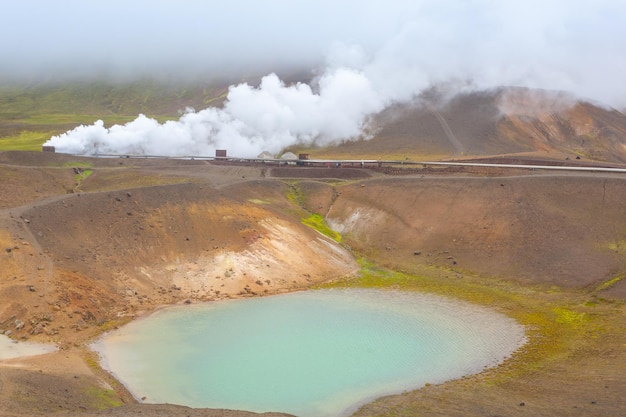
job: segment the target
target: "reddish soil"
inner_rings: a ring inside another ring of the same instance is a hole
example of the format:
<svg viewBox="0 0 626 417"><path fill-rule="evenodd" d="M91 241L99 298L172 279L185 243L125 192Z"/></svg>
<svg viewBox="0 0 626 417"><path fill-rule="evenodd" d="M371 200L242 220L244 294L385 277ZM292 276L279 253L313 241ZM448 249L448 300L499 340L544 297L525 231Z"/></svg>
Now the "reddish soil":
<svg viewBox="0 0 626 417"><path fill-rule="evenodd" d="M51 355L0 361L0 415L23 416L57 412L61 415L140 415L243 416L249 413L137 404L114 379L98 368L85 345L103 332L163 305L262 295L301 289L323 281L351 276L358 269L354 252L395 270L418 273L431 270L443 280L461 279L510 288L510 294L534 292L578 308L591 301L600 304L593 315L610 314L623 328L626 273L626 178L616 174L553 174L540 171L442 172L392 176L356 168L279 168L215 165L204 161L92 159L45 153L5 152L0 155L0 331L10 330L13 338L57 343L62 350ZM483 375L382 399L364 407L357 415L545 415L625 415L623 395L626 390L626 332L608 328L587 345L575 347L534 369L529 366L513 377ZM324 215L330 226L344 235L343 247L300 223L308 211ZM67 162L88 164L94 174L81 181ZM17 330L16 319L26 324Z"/></svg>
<svg viewBox="0 0 626 417"><path fill-rule="evenodd" d="M559 93L519 88L501 88L496 90L459 94L451 98L441 93L424 94L412 104L391 106L372 119L372 136L370 140L348 141L328 150L327 154L340 158L351 159L353 155L367 155L372 159L404 159L462 157L469 155L485 156L539 152L547 155L552 159L575 159L626 163L626 115L618 111L575 100Z"/></svg>

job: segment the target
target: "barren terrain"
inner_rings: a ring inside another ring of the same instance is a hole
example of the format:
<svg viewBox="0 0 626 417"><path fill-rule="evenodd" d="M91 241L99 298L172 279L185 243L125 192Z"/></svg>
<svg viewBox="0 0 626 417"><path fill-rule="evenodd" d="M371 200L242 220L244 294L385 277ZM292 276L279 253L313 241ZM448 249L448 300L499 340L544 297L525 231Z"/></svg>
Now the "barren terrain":
<svg viewBox="0 0 626 417"><path fill-rule="evenodd" d="M55 413L59 415L167 415L226 416L246 413L139 404L116 381L100 368L86 345L100 334L163 305L266 295L321 285L394 287L432 292L491 306L519 320L529 331L529 344L505 365L478 375L375 401L361 409L356 415L474 415L617 416L626 413L622 395L626 390L626 310L626 180L619 174L548 173L537 170L431 172L392 176L368 169L218 165L205 161L112 159L93 159L37 152L0 153L0 329L14 338L56 343L61 350L49 355L0 361L0 412L7 417ZM331 228L342 234L341 244L302 223L313 215L322 216Z"/></svg>
<svg viewBox="0 0 626 417"><path fill-rule="evenodd" d="M440 92L424 93L411 104L391 106L373 118L373 138L367 141L349 141L329 149L327 153L339 158L350 158L354 155L367 155L374 159L416 159L461 158L467 155L492 157L496 155L524 153L547 156L553 160L575 159L624 163L626 159L626 115L619 111L578 100L564 93L520 88L503 88L492 90L458 94L451 98Z"/></svg>

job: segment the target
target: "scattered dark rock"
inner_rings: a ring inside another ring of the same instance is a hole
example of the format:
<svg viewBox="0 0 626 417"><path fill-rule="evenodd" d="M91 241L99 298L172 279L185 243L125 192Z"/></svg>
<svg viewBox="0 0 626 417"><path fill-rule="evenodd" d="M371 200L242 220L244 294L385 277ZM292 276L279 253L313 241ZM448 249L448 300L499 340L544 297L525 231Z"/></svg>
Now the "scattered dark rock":
<svg viewBox="0 0 626 417"><path fill-rule="evenodd" d="M6 248L6 252L9 253L13 252L12 251L12 248Z"/></svg>
<svg viewBox="0 0 626 417"><path fill-rule="evenodd" d="M34 292L35 292L35 287L33 285L29 285L28 287L29 291Z"/></svg>
<svg viewBox="0 0 626 417"><path fill-rule="evenodd" d="M525 406L525 402L522 402L518 405L521 406Z"/></svg>
<svg viewBox="0 0 626 417"><path fill-rule="evenodd" d="M88 326L86 322L82 319L78 319L74 324L69 327L73 328L76 331L81 331L87 328Z"/></svg>
<svg viewBox="0 0 626 417"><path fill-rule="evenodd" d="M94 321L96 318L94 314L91 311L87 310L79 313L81 314L81 315L85 321Z"/></svg>
<svg viewBox="0 0 626 417"><path fill-rule="evenodd" d="M421 251L417 250L412 254L417 255L421 255Z"/></svg>

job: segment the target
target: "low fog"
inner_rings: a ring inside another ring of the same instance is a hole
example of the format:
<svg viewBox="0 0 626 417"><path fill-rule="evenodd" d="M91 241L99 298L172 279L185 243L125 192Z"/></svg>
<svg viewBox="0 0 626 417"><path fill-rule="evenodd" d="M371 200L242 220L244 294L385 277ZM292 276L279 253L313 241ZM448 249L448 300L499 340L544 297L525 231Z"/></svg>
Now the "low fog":
<svg viewBox="0 0 626 417"><path fill-rule="evenodd" d="M584 1L531 1L461 0L304 2L287 0L208 2L186 0L168 1L99 2L26 0L3 5L4 24L0 28L0 80L40 80L99 77L126 79L140 76L197 77L268 74L259 85L232 85L223 109L189 109L179 121L160 124L143 116L124 126L104 127L100 122L78 128L49 141L61 150L78 153L102 152L211 155L216 148L225 148L235 156L255 156L262 151L277 152L291 144L325 144L367 136L367 118L393 103L409 101L425 89L442 84L453 84L460 90L486 89L501 86L516 86L566 91L581 98L616 107L626 106L623 76L626 71L626 25L626 3L606 0ZM291 68L308 68L315 77L311 84L287 85L272 73Z"/></svg>

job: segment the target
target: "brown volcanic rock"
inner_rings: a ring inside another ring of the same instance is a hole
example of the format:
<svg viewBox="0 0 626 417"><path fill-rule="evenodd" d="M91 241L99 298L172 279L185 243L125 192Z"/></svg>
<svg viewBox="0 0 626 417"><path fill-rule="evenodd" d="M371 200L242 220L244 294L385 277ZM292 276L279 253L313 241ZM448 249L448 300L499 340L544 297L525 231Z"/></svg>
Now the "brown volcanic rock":
<svg viewBox="0 0 626 417"><path fill-rule="evenodd" d="M501 92L499 101L504 117L500 122L500 130L505 138L514 139L528 137L527 141L532 148L556 151L589 159L612 162L626 162L626 115L616 110L597 106L591 103L576 100L572 97L563 94L521 89L508 89Z"/></svg>
<svg viewBox="0 0 626 417"><path fill-rule="evenodd" d="M350 254L332 244L320 234L300 223L288 210L295 210L287 198L288 187L276 181L252 181L230 185L221 189L193 184L170 185L101 193L75 194L24 210L20 216L29 222L20 225L23 232L34 239L31 246L39 246L42 270L30 273L46 277L35 284L43 290L44 286L50 289L50 303L67 314L71 320L65 328L55 330L62 334L73 331L76 326L87 326L133 315L137 311L163 304L170 304L188 299L207 300L253 294L263 295L300 288L312 283L351 273L357 267Z"/></svg>
<svg viewBox="0 0 626 417"><path fill-rule="evenodd" d="M614 109L609 109L576 99L564 93L520 88L502 88L489 91L462 93L449 98L435 92L417 98L412 104L395 104L372 119L372 139L344 143L327 152L347 158L353 155L367 155L371 157L384 159L390 156L399 159L457 157L461 155L495 155L525 153L536 153L550 156L554 159L562 159L566 156L612 162L626 162L626 115Z"/></svg>

